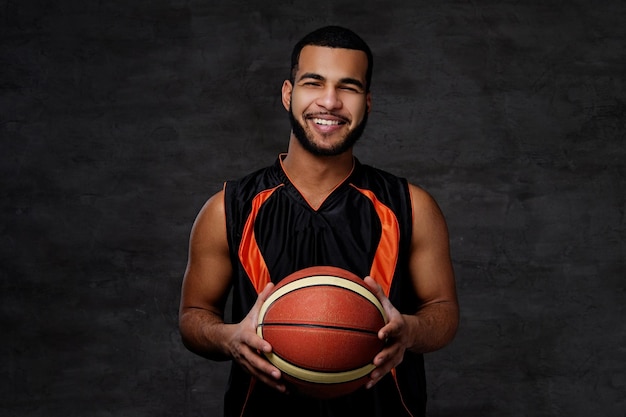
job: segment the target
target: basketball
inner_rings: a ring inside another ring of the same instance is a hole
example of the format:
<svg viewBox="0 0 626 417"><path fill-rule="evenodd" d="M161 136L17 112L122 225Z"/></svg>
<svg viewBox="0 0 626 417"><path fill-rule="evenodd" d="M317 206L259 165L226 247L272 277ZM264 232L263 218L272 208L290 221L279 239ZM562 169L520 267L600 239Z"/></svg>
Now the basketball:
<svg viewBox="0 0 626 417"><path fill-rule="evenodd" d="M316 266L297 271L279 282L261 308L258 321L257 334L272 345L272 352L265 355L270 362L281 370L290 389L309 396L320 398L331 398L347 394L356 390L366 383L369 375L375 367L372 362L375 355L382 350L384 343L376 335L386 322L386 318L382 305L360 277L344 269L328 266Z"/></svg>

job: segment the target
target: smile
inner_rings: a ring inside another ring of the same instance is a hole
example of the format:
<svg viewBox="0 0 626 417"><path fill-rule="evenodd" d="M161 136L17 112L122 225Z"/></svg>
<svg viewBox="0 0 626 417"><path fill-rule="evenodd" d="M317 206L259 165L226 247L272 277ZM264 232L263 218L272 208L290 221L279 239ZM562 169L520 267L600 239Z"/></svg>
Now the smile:
<svg viewBox="0 0 626 417"><path fill-rule="evenodd" d="M339 120L330 120L318 118L313 118L312 121L316 124L320 125L333 126L339 125L345 123Z"/></svg>

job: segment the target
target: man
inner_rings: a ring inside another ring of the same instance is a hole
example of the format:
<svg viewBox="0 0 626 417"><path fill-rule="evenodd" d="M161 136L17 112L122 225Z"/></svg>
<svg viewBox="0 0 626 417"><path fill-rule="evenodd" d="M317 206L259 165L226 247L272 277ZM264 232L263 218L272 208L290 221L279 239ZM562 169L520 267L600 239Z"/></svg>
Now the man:
<svg viewBox="0 0 626 417"><path fill-rule="evenodd" d="M233 360L225 402L225 416L424 416L426 392L422 354L442 348L453 339L458 323L458 307L445 220L435 201L422 189L388 173L363 165L353 155L352 149L364 129L372 104L370 89L373 59L369 47L353 31L330 25L308 34L293 48L290 78L282 85L282 102L293 124L287 154L280 154L274 165L224 185L224 189L210 198L200 212L191 231L189 260L183 283L180 310L180 330L184 344L192 351L211 360ZM375 368L366 386L352 394L329 400L318 400L289 393L279 371L259 352L271 352L271 345L256 335L256 323L260 307L276 283L294 271L313 265L330 265L348 269L363 278L384 305L389 321L378 334L387 344L374 359ZM226 299L233 289L233 323L223 322Z"/></svg>

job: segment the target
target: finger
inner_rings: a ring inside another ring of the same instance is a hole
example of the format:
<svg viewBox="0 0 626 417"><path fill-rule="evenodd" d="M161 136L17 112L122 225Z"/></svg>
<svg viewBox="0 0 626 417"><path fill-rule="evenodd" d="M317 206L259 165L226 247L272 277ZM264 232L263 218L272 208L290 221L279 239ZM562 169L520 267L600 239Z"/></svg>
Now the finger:
<svg viewBox="0 0 626 417"><path fill-rule="evenodd" d="M376 367L370 374L371 379L367 385L370 387L374 385L379 381L397 365L402 362L402 357L398 352L397 348L393 345L389 348L385 348L374 358L373 362Z"/></svg>
<svg viewBox="0 0 626 417"><path fill-rule="evenodd" d="M271 387L281 392L286 392L286 387L284 383L281 379L281 374L279 370L271 365L269 362L259 357L253 359L249 362L246 365L250 373L262 382Z"/></svg>
<svg viewBox="0 0 626 417"><path fill-rule="evenodd" d="M384 307L388 300L381 286L370 276L366 276L364 279L365 283L378 299Z"/></svg>
<svg viewBox="0 0 626 417"><path fill-rule="evenodd" d="M384 297L386 298L383 291L381 286L370 276L365 276L364 281L373 293L379 298Z"/></svg>
<svg viewBox="0 0 626 417"><path fill-rule="evenodd" d="M382 379L385 374L389 372L391 368L389 368L383 365L384 366L377 367L370 375L370 379L367 383L366 385L366 389L370 389L372 387Z"/></svg>
<svg viewBox="0 0 626 417"><path fill-rule="evenodd" d="M255 303L252 309L251 308L251 313L257 315L260 310L262 305L267 299L271 293L274 287L273 283L269 282L264 288L258 295ZM254 318L256 319L256 315Z"/></svg>
<svg viewBox="0 0 626 417"><path fill-rule="evenodd" d="M370 276L366 276L364 280L365 282L379 300L385 311L386 317L386 324L379 330L378 335L379 339L385 341L386 339L395 335L397 331L397 324L394 324L394 319L397 315L397 311L393 305L384 293L381 286Z"/></svg>
<svg viewBox="0 0 626 417"><path fill-rule="evenodd" d="M269 353L273 350L271 344L256 334L256 327L254 332L246 332L245 335L243 333L241 339L242 343L249 347L253 352L258 353L262 352L265 353ZM256 326L256 320L254 325Z"/></svg>
<svg viewBox="0 0 626 417"><path fill-rule="evenodd" d="M404 333L406 330L406 324L402 316L397 309L393 307L390 309L385 309L388 317L388 322L379 330L378 335L380 339L385 341L386 347L390 347L405 337Z"/></svg>
<svg viewBox="0 0 626 417"><path fill-rule="evenodd" d="M258 299L259 301L260 299L261 303L265 301L268 297L272 291L274 287L274 285L272 282L268 282L270 283L267 283L262 292L259 294Z"/></svg>
<svg viewBox="0 0 626 417"><path fill-rule="evenodd" d="M370 276L365 276L364 281L367 285L380 301L388 315L391 311L391 310L395 309L388 298L385 294L381 286Z"/></svg>
<svg viewBox="0 0 626 417"><path fill-rule="evenodd" d="M266 375L262 374L258 374L256 375L255 375L260 381L269 386L275 389L280 392L285 393L287 390L286 385L281 381L266 376Z"/></svg>
<svg viewBox="0 0 626 417"><path fill-rule="evenodd" d="M249 363L254 367L256 372L260 372L266 376L271 376L273 379L278 380L280 379L282 375L280 370L276 367L262 354L256 354L249 358Z"/></svg>
<svg viewBox="0 0 626 417"><path fill-rule="evenodd" d="M257 297L257 300L248 314L248 318L253 328L255 336L256 336L256 330L258 326L258 321L260 310L263 304L273 290L274 284L270 282L265 287L262 291ZM271 345L259 337L253 338L247 338L246 342L249 346L253 347L258 350L265 352L271 352Z"/></svg>

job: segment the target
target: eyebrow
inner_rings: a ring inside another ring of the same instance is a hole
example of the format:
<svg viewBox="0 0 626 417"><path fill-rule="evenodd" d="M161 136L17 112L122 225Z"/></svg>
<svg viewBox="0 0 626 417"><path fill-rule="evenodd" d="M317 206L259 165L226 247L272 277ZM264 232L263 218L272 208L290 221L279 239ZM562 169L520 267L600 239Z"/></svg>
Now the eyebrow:
<svg viewBox="0 0 626 417"><path fill-rule="evenodd" d="M365 88L362 82L357 79L349 77L339 79L339 84L350 84L364 90ZM299 77L298 81L309 78L321 81L325 81L327 79L320 74L314 73L304 73Z"/></svg>

